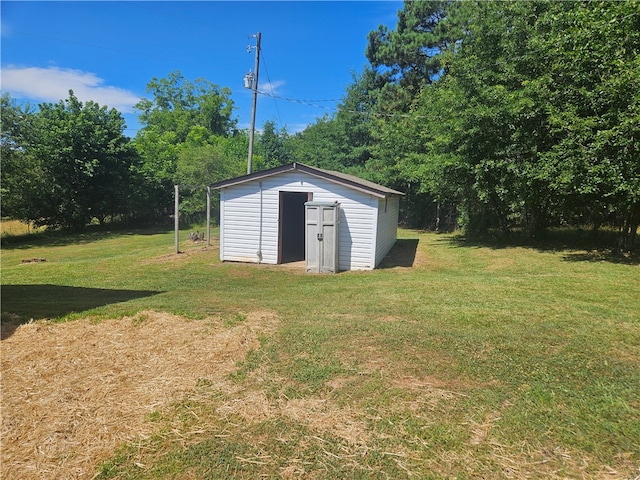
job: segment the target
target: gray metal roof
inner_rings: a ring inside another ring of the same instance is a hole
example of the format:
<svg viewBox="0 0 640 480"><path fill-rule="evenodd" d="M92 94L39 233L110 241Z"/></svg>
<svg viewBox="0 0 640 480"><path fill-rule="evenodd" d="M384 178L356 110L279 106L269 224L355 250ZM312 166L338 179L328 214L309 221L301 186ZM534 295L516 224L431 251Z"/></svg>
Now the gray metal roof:
<svg viewBox="0 0 640 480"><path fill-rule="evenodd" d="M296 162L290 164L276 167L270 169L252 173L247 175L226 180L215 183L209 186L217 189L224 188L292 171L299 171L339 184L383 198L389 196L404 196L404 193L389 188L363 179L352 175L334 171L326 170Z"/></svg>

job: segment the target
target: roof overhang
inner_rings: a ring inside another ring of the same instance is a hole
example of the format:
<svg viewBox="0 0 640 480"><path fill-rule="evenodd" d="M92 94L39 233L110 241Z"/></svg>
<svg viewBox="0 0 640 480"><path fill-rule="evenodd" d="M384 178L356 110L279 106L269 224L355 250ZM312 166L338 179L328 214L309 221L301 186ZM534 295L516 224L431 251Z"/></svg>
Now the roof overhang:
<svg viewBox="0 0 640 480"><path fill-rule="evenodd" d="M234 178L214 183L209 187L217 189L221 189L253 181L274 176L291 171L300 171L315 177L320 178L363 192L373 195L380 198L385 198L391 196L404 196L404 193L389 188L360 178L355 176L339 172L321 169L302 164L302 163L295 162L290 164L284 165Z"/></svg>

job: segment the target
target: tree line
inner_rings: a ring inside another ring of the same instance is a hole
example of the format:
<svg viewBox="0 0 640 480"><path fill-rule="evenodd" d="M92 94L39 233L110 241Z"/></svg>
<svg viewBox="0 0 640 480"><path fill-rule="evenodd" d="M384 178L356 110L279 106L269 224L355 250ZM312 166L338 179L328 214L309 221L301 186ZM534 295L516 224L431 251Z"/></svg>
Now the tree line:
<svg viewBox="0 0 640 480"><path fill-rule="evenodd" d="M406 192L402 216L409 226L424 228L462 228L469 234L521 231L534 236L554 225L617 229L622 249L631 250L640 220L640 1L494 2L444 1L407 1L399 12L395 30L381 26L368 34L367 65L352 80L334 114L321 117L303 131L293 135L267 121L256 145L255 170L297 161L329 169L345 171ZM124 135L124 120L118 111L90 102L83 104L73 95L57 104L41 104L38 109L18 105L7 95L2 95L2 214L44 225L77 228L91 222L159 218L172 212L172 184L203 185L245 173L248 133L237 129L230 90L203 79L191 81L174 71L165 78L150 80L146 97L136 105L142 127L133 140ZM195 189L182 199L181 210L194 216L203 211L204 192Z"/></svg>
<svg viewBox="0 0 640 480"><path fill-rule="evenodd" d="M70 90L68 98L57 103L42 103L35 109L18 103L7 94L2 95L2 134L0 138L2 161L2 215L25 221L36 225L69 229L79 229L93 222L136 222L161 221L173 213L173 184L204 186L219 180L242 174L246 169L248 134L236 128L230 91L201 78L191 82L176 71L163 78L153 78L147 85L148 98L142 98L136 107L142 127L134 138L125 136L126 126L122 113L91 101L83 103ZM201 187L183 191L181 214L194 222L204 215L205 193Z"/></svg>
<svg viewBox="0 0 640 480"><path fill-rule="evenodd" d="M336 114L320 120L300 134L305 138L305 156L325 166L349 168L351 172L407 192L404 215L411 225L432 228L454 221L472 235L494 230L507 234L515 230L534 236L553 226L564 226L617 229L621 248L632 249L640 218L640 5L638 1L559 2L407 1L399 13L395 31L382 26L369 34L366 55L370 63L349 88Z"/></svg>

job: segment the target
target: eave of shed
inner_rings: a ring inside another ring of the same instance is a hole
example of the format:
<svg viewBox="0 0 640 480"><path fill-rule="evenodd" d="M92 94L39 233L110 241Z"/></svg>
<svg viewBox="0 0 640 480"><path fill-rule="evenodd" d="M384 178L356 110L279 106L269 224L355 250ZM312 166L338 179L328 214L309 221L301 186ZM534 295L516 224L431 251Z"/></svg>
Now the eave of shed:
<svg viewBox="0 0 640 480"><path fill-rule="evenodd" d="M390 196L404 196L404 193L389 188L360 178L349 174L312 167L298 162L285 165L218 182L211 185L211 188L220 189L281 174L287 172L294 171L298 171L342 185L382 198Z"/></svg>

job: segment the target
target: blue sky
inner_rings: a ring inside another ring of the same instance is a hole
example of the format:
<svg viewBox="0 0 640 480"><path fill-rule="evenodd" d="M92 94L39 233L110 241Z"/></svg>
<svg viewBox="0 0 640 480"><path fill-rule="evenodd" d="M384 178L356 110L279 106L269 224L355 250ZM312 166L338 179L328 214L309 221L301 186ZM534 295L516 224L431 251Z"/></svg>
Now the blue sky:
<svg viewBox="0 0 640 480"><path fill-rule="evenodd" d="M354 1L332 2L293 1L279 2L266 1L126 2L13 2L2 0L1 5L1 89L20 102L28 101L33 105L43 102L56 102L67 97L70 88L81 101L92 100L122 112L130 128L126 133L133 137L139 125L133 105L146 94L146 85L154 77L163 78L177 69L188 79L204 78L220 86L231 88L239 128L249 128L251 113L251 91L243 87L243 76L254 67L255 51L247 52L247 45L256 46L251 34L262 33L262 47L258 89L281 98L258 95L256 127L261 128L265 121L271 120L291 133L299 131L326 113L332 113L356 73L360 73L367 62L364 52L367 44L367 34L383 23L395 29L397 13L402 7L402 1Z"/></svg>

